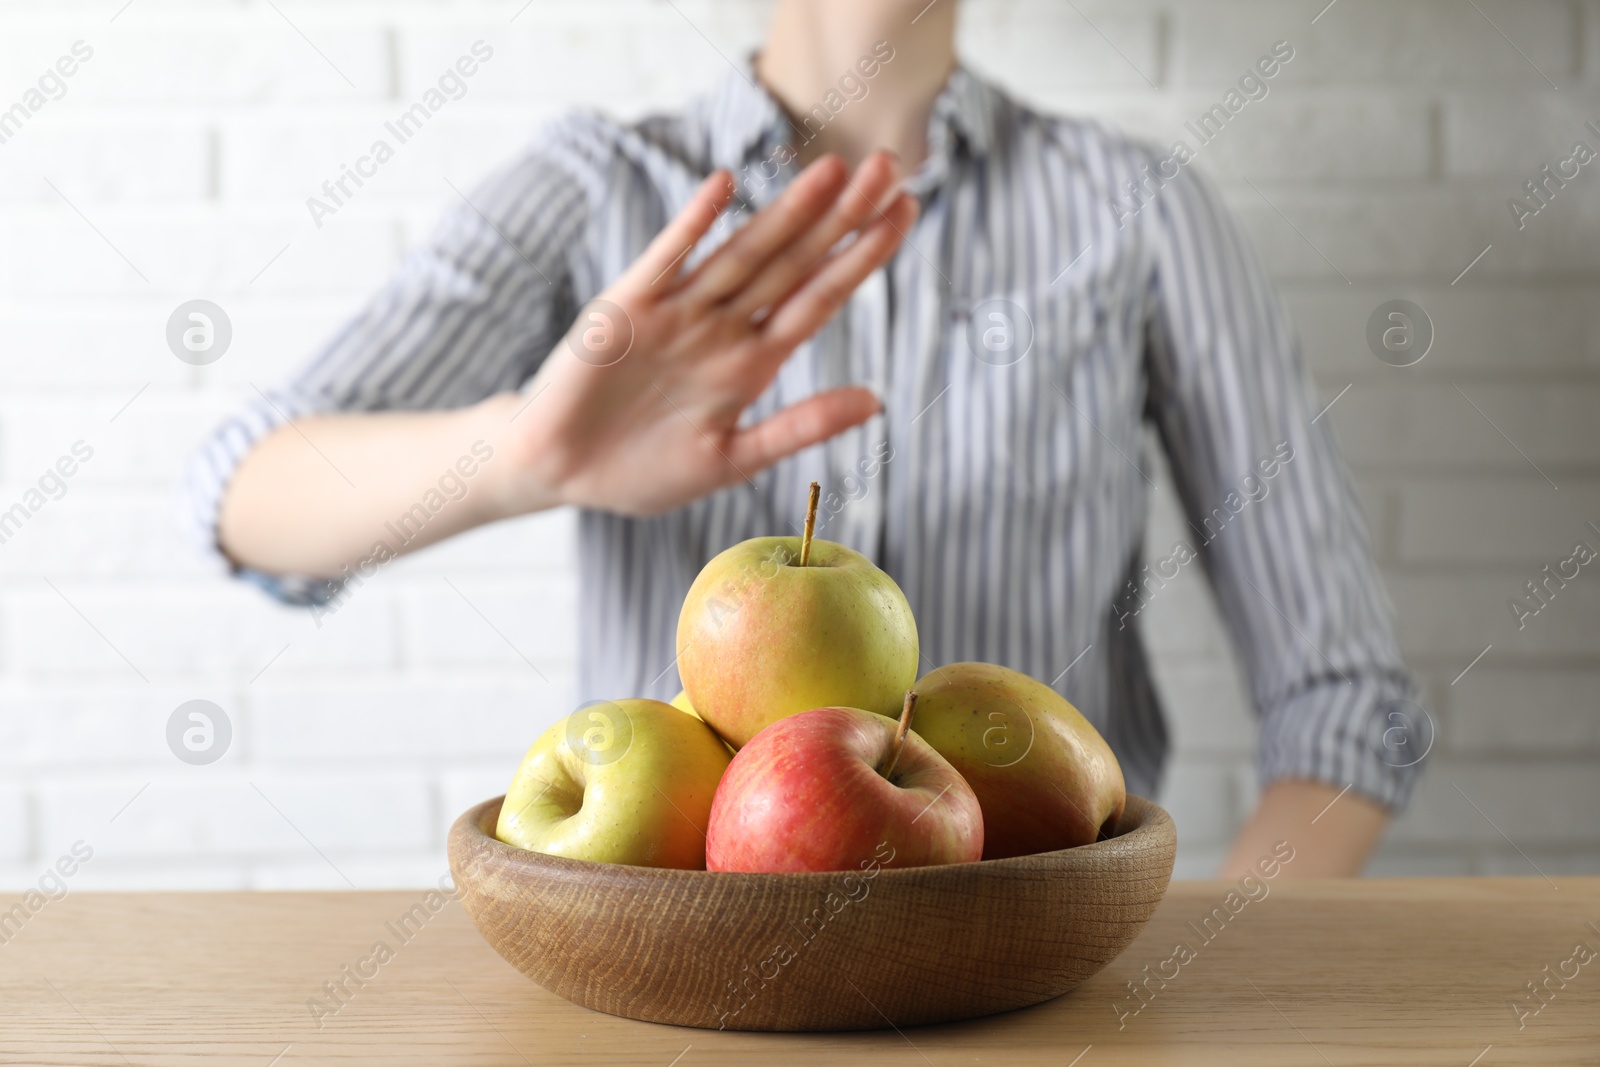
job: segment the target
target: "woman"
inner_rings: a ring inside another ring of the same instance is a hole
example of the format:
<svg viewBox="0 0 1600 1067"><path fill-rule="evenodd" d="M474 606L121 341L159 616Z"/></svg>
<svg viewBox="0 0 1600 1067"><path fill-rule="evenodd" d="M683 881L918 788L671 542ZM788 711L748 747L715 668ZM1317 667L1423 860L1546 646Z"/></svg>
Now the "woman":
<svg viewBox="0 0 1600 1067"><path fill-rule="evenodd" d="M1138 614L1192 558L1205 562L1245 664L1261 725L1262 799L1222 872L1238 877L1284 839L1296 848L1295 876L1357 873L1415 776L1383 743L1386 710L1412 693L1346 474L1315 411L1295 339L1261 270L1211 190L1188 172L1160 185L1137 214L1108 205L1160 157L1087 122L1038 114L962 69L954 56L955 1L780 0L761 54L681 112L626 125L582 115L554 125L529 152L466 199L389 285L298 378L222 428L196 463L191 483L197 518L228 561L284 598L313 604L337 595L341 576L480 524L565 504L581 508L581 695L672 695L676 609L702 563L731 542L794 528L810 479L826 485L821 531L870 555L902 585L918 617L927 665L980 658L1050 680L1108 736L1136 793L1157 790L1167 739L1139 636ZM1148 570L1140 559L1150 481L1139 460L1147 421L1165 445L1196 539Z"/></svg>

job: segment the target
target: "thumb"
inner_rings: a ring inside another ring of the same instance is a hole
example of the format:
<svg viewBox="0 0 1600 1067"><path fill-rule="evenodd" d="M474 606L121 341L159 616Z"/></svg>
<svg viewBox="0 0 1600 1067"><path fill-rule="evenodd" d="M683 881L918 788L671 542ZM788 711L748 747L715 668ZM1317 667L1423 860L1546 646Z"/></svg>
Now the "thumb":
<svg viewBox="0 0 1600 1067"><path fill-rule="evenodd" d="M829 439L846 430L862 424L883 409L880 401L869 389L857 386L846 386L819 393L787 407L752 426L736 432L729 442L729 459L740 469L748 473L754 473L806 448Z"/></svg>

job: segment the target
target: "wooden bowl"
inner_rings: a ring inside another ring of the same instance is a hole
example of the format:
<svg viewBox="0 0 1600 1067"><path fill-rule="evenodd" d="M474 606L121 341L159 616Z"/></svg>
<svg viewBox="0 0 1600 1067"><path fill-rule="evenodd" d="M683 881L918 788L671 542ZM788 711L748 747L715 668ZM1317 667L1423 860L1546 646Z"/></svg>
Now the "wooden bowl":
<svg viewBox="0 0 1600 1067"><path fill-rule="evenodd" d="M492 948L541 986L587 1008L634 1019L705 1028L799 1031L870 1029L951 1021L1010 1010L1058 997L1101 969L1135 938L1156 908L1170 881L1176 838L1171 816L1151 801L1131 796L1113 837L1087 846L1009 859L859 873L757 874L671 870L571 860L515 848L492 837L503 796L464 812L449 832L449 859L466 910Z"/></svg>

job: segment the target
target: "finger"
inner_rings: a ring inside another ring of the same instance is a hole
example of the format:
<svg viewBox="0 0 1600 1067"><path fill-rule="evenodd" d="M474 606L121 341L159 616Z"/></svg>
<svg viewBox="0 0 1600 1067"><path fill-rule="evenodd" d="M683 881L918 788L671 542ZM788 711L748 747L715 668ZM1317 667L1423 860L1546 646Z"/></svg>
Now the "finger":
<svg viewBox="0 0 1600 1067"><path fill-rule="evenodd" d="M860 284L893 256L917 215L918 205L915 197L902 193L882 216L845 249L823 262L800 287L768 316L762 330L764 338L784 355L811 336L836 314Z"/></svg>
<svg viewBox="0 0 1600 1067"><path fill-rule="evenodd" d="M636 288L645 290L666 288L676 276L676 269L713 225L721 212L732 199L734 190L731 174L726 169L719 169L708 176L691 196L687 203L621 276L621 281Z"/></svg>
<svg viewBox="0 0 1600 1067"><path fill-rule="evenodd" d="M856 386L848 386L822 392L785 408L752 426L736 432L729 442L728 457L739 469L752 474L806 448L829 439L846 430L863 423L883 409L872 391Z"/></svg>
<svg viewBox="0 0 1600 1067"><path fill-rule="evenodd" d="M892 189L898 173L893 158L887 151L872 154L861 166L849 187L837 200L824 218L801 235L784 254L773 259L724 304L731 315L746 318L788 296L846 235L872 222L896 195Z"/></svg>
<svg viewBox="0 0 1600 1067"><path fill-rule="evenodd" d="M755 214L751 220L701 263L679 288L691 301L708 304L717 303L743 286L751 277L827 212L845 187L849 177L847 167L836 155L824 156L805 169L775 201Z"/></svg>

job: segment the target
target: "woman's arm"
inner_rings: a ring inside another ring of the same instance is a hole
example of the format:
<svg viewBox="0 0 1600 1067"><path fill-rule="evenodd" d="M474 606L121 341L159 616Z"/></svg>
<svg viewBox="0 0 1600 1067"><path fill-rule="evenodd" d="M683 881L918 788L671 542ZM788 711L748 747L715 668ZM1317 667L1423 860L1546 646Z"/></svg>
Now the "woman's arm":
<svg viewBox="0 0 1600 1067"><path fill-rule="evenodd" d="M276 428L254 446L235 470L222 504L217 527L219 543L232 561L260 572L334 578L385 546L379 556L404 554L502 516L511 460L505 445L511 417L523 401L515 394L501 394L467 408L442 412L387 412L312 416ZM555 503L552 493L541 500L535 487L527 489L527 511Z"/></svg>
<svg viewBox="0 0 1600 1067"><path fill-rule="evenodd" d="M1278 842L1286 842L1295 849L1295 861L1282 867L1285 876L1295 878L1359 876L1390 822L1389 811L1364 797L1321 782L1282 779L1267 785L1251 818L1239 832L1218 877L1233 880L1251 872L1263 858L1271 855Z"/></svg>
<svg viewBox="0 0 1600 1067"><path fill-rule="evenodd" d="M836 157L817 161L705 260L685 273L680 267L732 198L732 183L725 171L712 175L630 269L583 310L522 393L504 392L450 411L320 414L279 426L256 444L233 472L216 521L219 546L234 563L257 571L330 578L379 550L398 555L483 523L566 503L632 514L660 513L747 478L779 460L871 418L880 405L865 388L847 387L816 395L749 427L739 426L741 414L766 389L791 353L834 315L863 280L891 257L917 212L914 199L897 191L894 161L881 152L865 161L853 177ZM419 376L405 365L381 367L388 379ZM481 325L460 313L449 328L471 332ZM470 309L490 329L494 308Z"/></svg>
<svg viewBox="0 0 1600 1067"><path fill-rule="evenodd" d="M1308 858L1295 873L1357 873L1387 822L1385 813L1405 805L1427 748L1396 725L1417 717L1416 687L1400 656L1393 618L1350 478L1317 401L1292 328L1269 278L1215 191L1190 168L1164 186L1138 224L1157 250L1149 345L1150 410L1164 443L1196 547L1216 590L1260 721L1258 761L1264 788L1260 808L1241 834L1228 869L1242 869L1283 839ZM1320 809L1346 788L1347 793L1323 815Z"/></svg>

